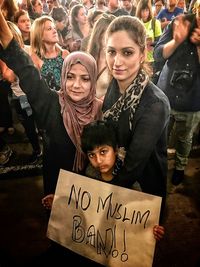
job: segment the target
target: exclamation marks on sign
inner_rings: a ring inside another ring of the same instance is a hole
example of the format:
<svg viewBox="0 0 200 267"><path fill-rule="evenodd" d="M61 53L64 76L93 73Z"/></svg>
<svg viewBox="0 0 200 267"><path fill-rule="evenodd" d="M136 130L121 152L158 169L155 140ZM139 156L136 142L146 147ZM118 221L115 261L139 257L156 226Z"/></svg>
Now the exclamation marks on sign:
<svg viewBox="0 0 200 267"><path fill-rule="evenodd" d="M123 249L123 251L121 255L121 260L122 262L126 262L128 259L128 254L126 252L126 232L124 228L122 240L123 244L122 243ZM112 256L113 258L117 258L119 256L119 252L116 248L117 244L116 243L116 228L115 226L113 233L113 248L114 248L112 252Z"/></svg>
<svg viewBox="0 0 200 267"><path fill-rule="evenodd" d="M124 262L128 260L128 254L126 252L126 233L124 228L123 235L123 243L124 249L122 254L121 255L121 261Z"/></svg>

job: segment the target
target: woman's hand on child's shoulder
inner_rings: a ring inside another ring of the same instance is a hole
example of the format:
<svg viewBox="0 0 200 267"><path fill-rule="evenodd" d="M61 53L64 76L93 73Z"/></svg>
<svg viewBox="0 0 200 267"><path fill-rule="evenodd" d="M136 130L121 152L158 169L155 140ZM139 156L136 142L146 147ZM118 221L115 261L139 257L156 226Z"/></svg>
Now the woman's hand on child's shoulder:
<svg viewBox="0 0 200 267"><path fill-rule="evenodd" d="M43 198L42 199L42 204L44 207L45 208L48 210L51 210L54 197L54 194L50 194L48 195Z"/></svg>

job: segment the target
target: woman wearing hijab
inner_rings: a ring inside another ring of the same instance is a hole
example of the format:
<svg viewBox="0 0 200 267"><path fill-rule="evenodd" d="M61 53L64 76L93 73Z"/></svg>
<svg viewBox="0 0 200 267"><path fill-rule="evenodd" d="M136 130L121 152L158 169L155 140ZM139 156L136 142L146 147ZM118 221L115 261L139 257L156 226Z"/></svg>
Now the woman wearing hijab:
<svg viewBox="0 0 200 267"><path fill-rule="evenodd" d="M95 86L97 74L96 62L92 56L83 52L74 52L68 55L65 59L63 65L61 81L61 90L58 92L50 90L45 82L42 78L38 70L34 65L29 55L22 50L14 39L12 34L0 10L0 36L1 42L5 50L1 48L0 54L1 59L14 71L19 78L22 90L25 92L35 114L37 125L44 130L43 143L43 170L44 194L54 193L60 169L81 173L84 168L84 163L85 159L80 147L80 136L85 125L94 120L101 118L101 110L102 102L95 97Z"/></svg>

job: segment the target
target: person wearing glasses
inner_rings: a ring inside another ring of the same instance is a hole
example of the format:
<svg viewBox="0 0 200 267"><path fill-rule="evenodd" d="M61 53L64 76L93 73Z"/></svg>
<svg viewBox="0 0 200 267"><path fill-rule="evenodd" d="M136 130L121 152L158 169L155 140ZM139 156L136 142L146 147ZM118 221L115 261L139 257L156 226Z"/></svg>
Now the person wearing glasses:
<svg viewBox="0 0 200 267"><path fill-rule="evenodd" d="M155 0L153 4L153 14L155 18L159 13L165 6L164 0Z"/></svg>

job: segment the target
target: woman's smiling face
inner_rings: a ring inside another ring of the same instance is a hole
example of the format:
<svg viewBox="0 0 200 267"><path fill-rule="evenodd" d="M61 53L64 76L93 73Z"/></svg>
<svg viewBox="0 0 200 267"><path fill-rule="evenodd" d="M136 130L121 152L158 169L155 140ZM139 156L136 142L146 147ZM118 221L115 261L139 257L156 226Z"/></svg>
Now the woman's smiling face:
<svg viewBox="0 0 200 267"><path fill-rule="evenodd" d="M73 65L72 65L67 75L66 86L66 91L69 97L75 102L77 102L87 97L89 94L91 90L91 85L92 87L91 80L89 74L87 70L82 64L78 63Z"/></svg>

